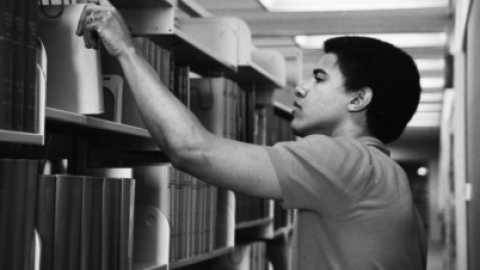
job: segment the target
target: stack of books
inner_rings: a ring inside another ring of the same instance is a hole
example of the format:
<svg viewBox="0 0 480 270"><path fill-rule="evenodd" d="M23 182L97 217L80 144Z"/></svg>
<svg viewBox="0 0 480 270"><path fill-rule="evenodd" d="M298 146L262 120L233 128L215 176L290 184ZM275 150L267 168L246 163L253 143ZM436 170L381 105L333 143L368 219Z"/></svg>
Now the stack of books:
<svg viewBox="0 0 480 270"><path fill-rule="evenodd" d="M112 178L66 175L40 175L38 185L36 227L40 236L42 249L41 254L41 269L63 270L68 269L123 269L127 270L132 269L133 249L133 219L135 183L133 179Z"/></svg>
<svg viewBox="0 0 480 270"><path fill-rule="evenodd" d="M38 164L38 160L10 159L1 159L0 164L0 269L32 269L33 262L32 255L32 248L34 240L35 216L36 209Z"/></svg>
<svg viewBox="0 0 480 270"><path fill-rule="evenodd" d="M34 133L38 133L38 91L36 85L36 68L37 58L38 28L37 1L33 0L3 0L0 4L0 12L2 16L0 24L0 129Z"/></svg>

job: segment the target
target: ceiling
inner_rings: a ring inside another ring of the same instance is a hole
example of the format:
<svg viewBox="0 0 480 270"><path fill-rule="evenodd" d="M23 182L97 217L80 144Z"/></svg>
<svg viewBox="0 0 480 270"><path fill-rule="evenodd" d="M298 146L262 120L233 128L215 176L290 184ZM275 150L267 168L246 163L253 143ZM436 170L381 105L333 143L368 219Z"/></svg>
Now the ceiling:
<svg viewBox="0 0 480 270"><path fill-rule="evenodd" d="M314 66L323 52L318 49L300 49L293 40L296 35L338 35L380 33L448 32L452 25L453 19L453 11L449 6L441 8L413 9L396 10L315 12L269 12L256 0L195 0L199 5L216 17L231 16L243 19L249 26L251 31L253 44L260 48L277 49L285 53L288 62L294 51L301 56L296 61L300 59L302 66L300 77L298 81L291 81L292 85L309 77ZM417 125L410 126L400 140L390 146L393 151L393 156L399 159L425 159L437 154L438 146L439 126L441 115L443 86L437 86L432 88L424 88L420 107L415 117ZM404 49L416 59L445 59L447 44L441 46ZM445 77L447 67L435 70L421 71L422 78L435 77ZM287 106L293 94L287 91L279 91L278 99ZM420 120L427 118L436 120L427 122Z"/></svg>

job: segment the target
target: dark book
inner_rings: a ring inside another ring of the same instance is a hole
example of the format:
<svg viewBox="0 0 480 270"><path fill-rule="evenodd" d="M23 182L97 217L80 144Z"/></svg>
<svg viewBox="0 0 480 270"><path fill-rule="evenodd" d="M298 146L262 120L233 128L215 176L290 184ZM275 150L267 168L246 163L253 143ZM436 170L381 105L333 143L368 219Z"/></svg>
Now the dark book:
<svg viewBox="0 0 480 270"><path fill-rule="evenodd" d="M110 213L111 215L110 238L109 258L110 262L110 269L119 269L120 249L119 250L120 242L120 235L121 217L122 183L123 179L113 178L107 178L105 182L112 182L112 190L111 203L110 205L111 209Z"/></svg>
<svg viewBox="0 0 480 270"><path fill-rule="evenodd" d="M14 5L14 0L4 0L0 2L0 12L2 13L2 17L0 20L0 59L3 59L0 62L0 129L11 130L12 100L12 87L13 65L13 47Z"/></svg>
<svg viewBox="0 0 480 270"><path fill-rule="evenodd" d="M172 53L170 53L168 58L164 59L167 60L168 60L169 65L168 72L169 70L168 78L169 80L168 87L171 92L175 94L175 70L176 64ZM165 64L166 66L166 63Z"/></svg>
<svg viewBox="0 0 480 270"><path fill-rule="evenodd" d="M13 58L14 56L13 67L12 82L13 86L12 91L12 130L23 131L24 127L24 104L25 82L25 32L26 0L14 0L14 26L13 33L14 43Z"/></svg>
<svg viewBox="0 0 480 270"><path fill-rule="evenodd" d="M81 219L81 225L80 248L80 270L88 270L92 269L92 254L91 250L92 246L92 230L93 194L93 177L84 177L82 185L82 196Z"/></svg>
<svg viewBox="0 0 480 270"><path fill-rule="evenodd" d="M174 90L173 92L176 97L183 103L183 88L182 71L182 67L178 65L176 65L174 71Z"/></svg>
<svg viewBox="0 0 480 270"><path fill-rule="evenodd" d="M57 175L55 210L53 260L53 270L62 270L67 269L72 270L79 269L80 263L80 233L81 217L82 195L83 177L70 175Z"/></svg>
<svg viewBox="0 0 480 270"><path fill-rule="evenodd" d="M161 48L161 47L157 45L156 44L153 48L154 52L154 63L153 67L156 73L161 80L160 73L161 75L161 68L162 60L161 55L162 57Z"/></svg>
<svg viewBox="0 0 480 270"><path fill-rule="evenodd" d="M113 227L112 218L112 208L113 186L113 182L111 179L105 178L103 188L102 211L102 222L101 229L102 227L101 236L102 241L101 248L101 270L107 270L111 269L111 261L110 257L112 245L112 225Z"/></svg>
<svg viewBox="0 0 480 270"><path fill-rule="evenodd" d="M7 241L10 246L6 254L10 261L8 265L7 269L23 269L23 264L24 260L23 256L25 224L25 217L24 212L26 201L26 195L25 188L27 184L26 177L26 160L14 159L12 164L13 168L13 174L11 178L13 182L13 191L14 196L11 197L10 202L11 211L8 220L11 220Z"/></svg>
<svg viewBox="0 0 480 270"><path fill-rule="evenodd" d="M26 160L25 168L26 174L25 198L24 215L24 221L25 225L24 229L24 238L23 259L24 263L23 265L23 269L28 270L33 269L32 244L34 240L35 219L36 209L37 192L38 174L38 160Z"/></svg>
<svg viewBox="0 0 480 270"><path fill-rule="evenodd" d="M40 263L41 261L40 269L53 269L54 226L55 216L56 181L56 175L40 175L38 180L37 199L36 228L40 236L42 249Z"/></svg>
<svg viewBox="0 0 480 270"><path fill-rule="evenodd" d="M169 50L159 47L161 57L160 55L161 60L160 67L160 79L163 84L169 89L171 89L170 75L171 61L171 54Z"/></svg>
<svg viewBox="0 0 480 270"><path fill-rule="evenodd" d="M121 208L120 225L120 239L119 243L120 253L119 264L120 264L118 269L123 270L131 270L133 261L133 224L134 210L135 188L135 180L131 179L123 179L122 182Z"/></svg>
<svg viewBox="0 0 480 270"><path fill-rule="evenodd" d="M36 133L38 132L39 118L38 106L39 102L38 98L39 96L36 84L37 49L38 43L38 0L26 0L26 24L27 26L25 30L25 78L24 113L24 130L27 132Z"/></svg>
<svg viewBox="0 0 480 270"><path fill-rule="evenodd" d="M92 219L91 242L90 254L91 260L91 270L101 270L102 246L102 238L103 210L104 182L104 178L100 177L93 177L92 181Z"/></svg>
<svg viewBox="0 0 480 270"><path fill-rule="evenodd" d="M12 225L9 216L12 211L10 199L13 193L13 186L14 182L12 177L14 173L13 170L13 160L9 159L1 159L0 162L0 219L3 222L0 222L0 254L5 254L2 256L0 256L0 269L9 269L7 264L8 260L7 251L12 247L8 241L9 229Z"/></svg>

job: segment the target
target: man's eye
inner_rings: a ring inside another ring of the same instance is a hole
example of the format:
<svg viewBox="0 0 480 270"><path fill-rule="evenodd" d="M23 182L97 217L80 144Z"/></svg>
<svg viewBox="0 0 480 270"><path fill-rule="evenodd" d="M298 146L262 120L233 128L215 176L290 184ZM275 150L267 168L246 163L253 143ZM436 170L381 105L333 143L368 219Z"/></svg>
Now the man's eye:
<svg viewBox="0 0 480 270"><path fill-rule="evenodd" d="M314 77L315 81L319 82L323 82L325 79L322 77Z"/></svg>

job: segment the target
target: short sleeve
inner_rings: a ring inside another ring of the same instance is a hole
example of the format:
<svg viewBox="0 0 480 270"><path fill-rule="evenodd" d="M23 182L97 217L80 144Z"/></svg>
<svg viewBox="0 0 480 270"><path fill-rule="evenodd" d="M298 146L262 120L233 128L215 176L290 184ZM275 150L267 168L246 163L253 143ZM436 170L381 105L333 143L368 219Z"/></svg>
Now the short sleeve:
<svg viewBox="0 0 480 270"><path fill-rule="evenodd" d="M306 209L313 210L325 215L337 215L342 212L358 198L363 186L367 185L372 171L370 156L367 146L357 140L348 138L332 138L321 135L312 135L298 141L277 143L274 147L266 147L280 183L283 200L283 206L287 208Z"/></svg>

